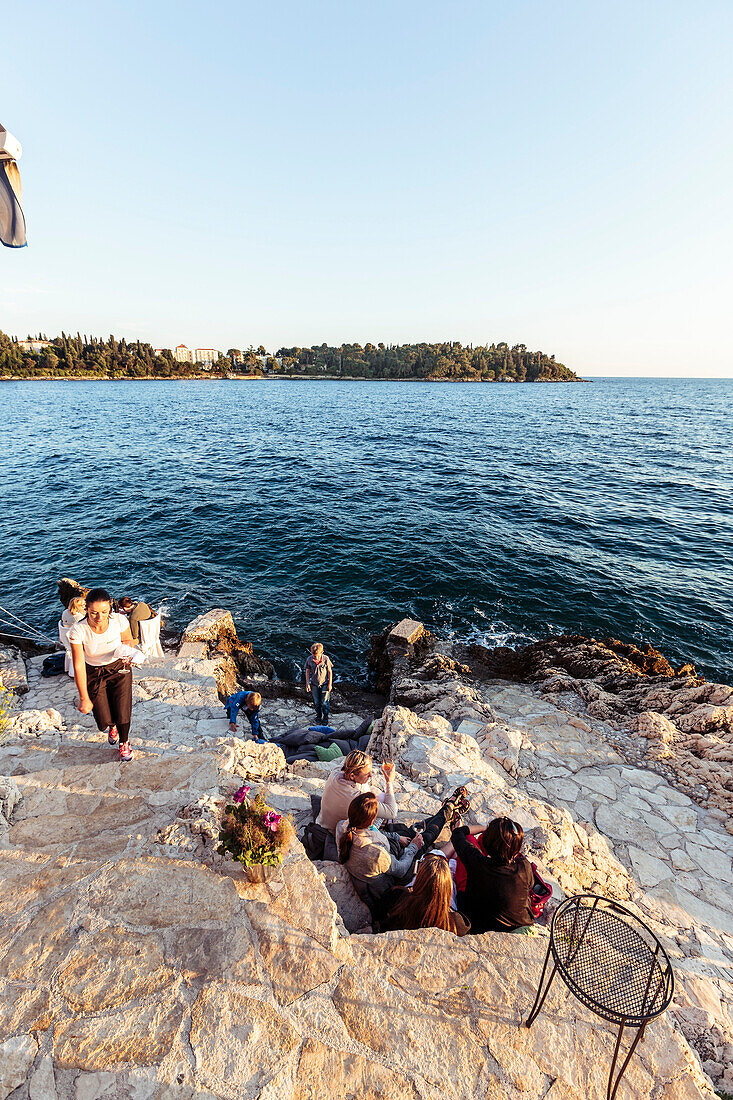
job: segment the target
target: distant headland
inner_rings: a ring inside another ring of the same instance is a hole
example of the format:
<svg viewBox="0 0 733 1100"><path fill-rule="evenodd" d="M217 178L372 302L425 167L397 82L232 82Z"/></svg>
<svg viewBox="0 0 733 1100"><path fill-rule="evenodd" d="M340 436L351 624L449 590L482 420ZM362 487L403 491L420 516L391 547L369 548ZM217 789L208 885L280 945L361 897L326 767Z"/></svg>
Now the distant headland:
<svg viewBox="0 0 733 1100"><path fill-rule="evenodd" d="M230 348L226 354L211 348L188 349L184 344L174 349L155 348L145 342L62 334L50 340L44 335L18 340L0 332L0 380L35 380L74 379L103 380L274 379L321 380L325 379L364 380L514 382L582 382L580 377L545 352L528 350L524 344L463 345L459 342L389 345L373 343L281 348L273 354L262 346L245 350Z"/></svg>

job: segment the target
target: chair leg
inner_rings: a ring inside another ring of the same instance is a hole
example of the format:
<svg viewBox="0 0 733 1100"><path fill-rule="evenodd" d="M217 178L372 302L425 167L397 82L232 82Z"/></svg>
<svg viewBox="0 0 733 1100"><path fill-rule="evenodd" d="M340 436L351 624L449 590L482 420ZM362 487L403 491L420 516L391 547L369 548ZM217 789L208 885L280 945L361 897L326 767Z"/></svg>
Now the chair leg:
<svg viewBox="0 0 733 1100"><path fill-rule="evenodd" d="M550 947L548 944L548 948L544 963L535 1001L527 1019L523 1026L530 1028L540 1011L544 1002L557 969L557 964L553 965L543 994L542 988L550 956Z"/></svg>
<svg viewBox="0 0 733 1100"><path fill-rule="evenodd" d="M630 1061L636 1047L638 1043L643 1037L645 1025L638 1029L614 1082L613 1077L623 1034L626 1026L622 1024L619 1029L608 1079L607 1096L607 1100L614 1100L619 1084Z"/></svg>

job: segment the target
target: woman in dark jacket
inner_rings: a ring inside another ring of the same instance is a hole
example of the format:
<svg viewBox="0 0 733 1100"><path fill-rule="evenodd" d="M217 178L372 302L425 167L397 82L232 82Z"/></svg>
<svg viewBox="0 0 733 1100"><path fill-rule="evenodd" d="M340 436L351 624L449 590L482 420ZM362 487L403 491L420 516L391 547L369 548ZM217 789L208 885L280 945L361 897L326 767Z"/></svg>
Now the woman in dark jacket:
<svg viewBox="0 0 733 1100"><path fill-rule="evenodd" d="M478 847L468 841L469 827L462 826L454 830L451 839L457 855L464 865L467 877L465 889L457 898L458 908L470 918L472 934L488 931L511 931L532 925L534 920L530 907L529 895L534 876L530 863L520 854L524 837L522 826L506 817L501 817L491 821L479 838Z"/></svg>

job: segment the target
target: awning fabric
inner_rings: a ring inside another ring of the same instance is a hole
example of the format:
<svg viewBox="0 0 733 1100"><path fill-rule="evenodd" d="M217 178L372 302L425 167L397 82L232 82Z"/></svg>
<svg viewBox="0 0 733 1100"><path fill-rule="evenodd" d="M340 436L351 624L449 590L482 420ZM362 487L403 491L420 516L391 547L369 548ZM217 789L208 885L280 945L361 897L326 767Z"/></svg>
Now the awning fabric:
<svg viewBox="0 0 733 1100"><path fill-rule="evenodd" d="M7 247L19 248L27 245L25 219L20 201L21 197L21 187L19 170L14 160L1 160L0 165L0 241Z"/></svg>

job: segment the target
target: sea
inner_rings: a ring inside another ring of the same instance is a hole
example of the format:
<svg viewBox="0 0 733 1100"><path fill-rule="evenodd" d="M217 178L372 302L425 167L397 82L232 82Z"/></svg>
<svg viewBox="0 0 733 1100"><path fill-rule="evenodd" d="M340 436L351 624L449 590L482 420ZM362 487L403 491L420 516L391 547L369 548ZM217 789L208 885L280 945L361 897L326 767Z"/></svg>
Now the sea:
<svg viewBox="0 0 733 1100"><path fill-rule="evenodd" d="M54 582L64 575L160 606L175 628L214 606L230 608L240 634L285 677L297 677L311 642L322 640L340 678L363 682L370 636L405 616L417 618L443 637L514 646L563 631L651 642L675 662L691 660L707 677L733 683L733 379L605 379L586 384L505 384L311 381L109 382L5 382L0 388L0 607L53 638L61 607Z"/></svg>

